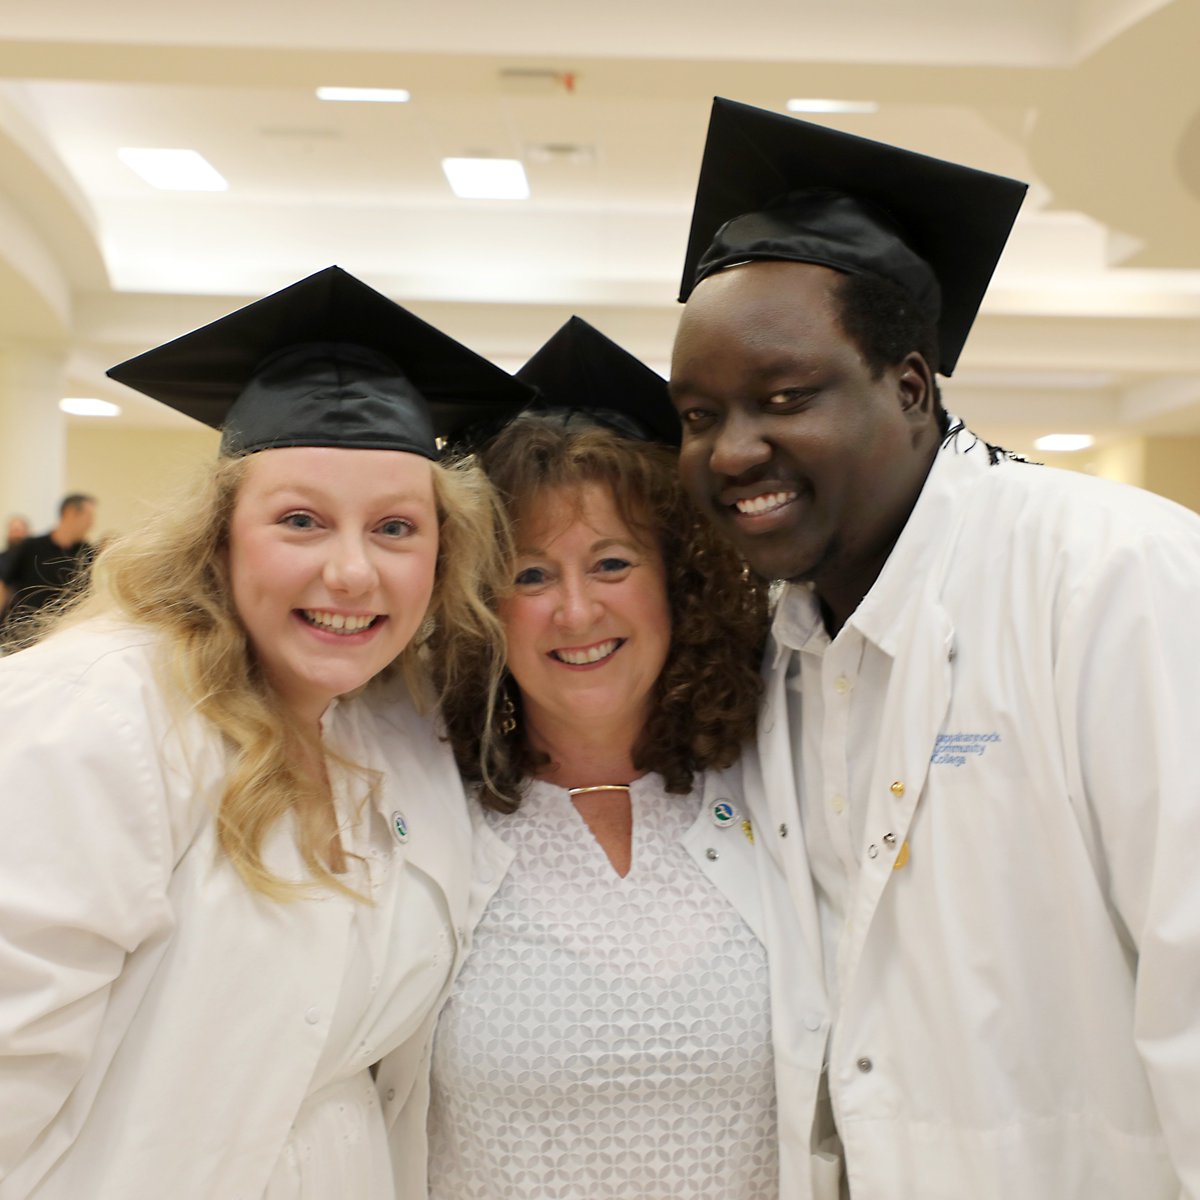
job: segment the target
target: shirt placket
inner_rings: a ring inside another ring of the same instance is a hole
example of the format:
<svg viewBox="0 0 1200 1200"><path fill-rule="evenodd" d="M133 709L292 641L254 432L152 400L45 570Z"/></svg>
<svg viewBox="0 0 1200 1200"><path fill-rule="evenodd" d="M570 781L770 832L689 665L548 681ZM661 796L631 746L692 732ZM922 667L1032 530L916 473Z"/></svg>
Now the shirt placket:
<svg viewBox="0 0 1200 1200"><path fill-rule="evenodd" d="M862 638L856 631L846 628L827 649L821 665L821 683L824 714L821 742L822 811L829 842L849 882L856 876L860 861L854 829L862 820L855 821L855 799L852 795L849 757L851 749L852 709L862 656Z"/></svg>

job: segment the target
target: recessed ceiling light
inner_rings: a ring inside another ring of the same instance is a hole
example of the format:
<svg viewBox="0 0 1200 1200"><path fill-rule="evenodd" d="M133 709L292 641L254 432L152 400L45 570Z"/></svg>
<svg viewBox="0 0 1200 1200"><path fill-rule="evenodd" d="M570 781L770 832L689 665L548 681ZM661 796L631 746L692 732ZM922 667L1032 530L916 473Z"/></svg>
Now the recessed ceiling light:
<svg viewBox="0 0 1200 1200"><path fill-rule="evenodd" d="M878 111L877 102L813 98L793 98L788 100L786 106L788 111L794 113L823 114L872 114Z"/></svg>
<svg viewBox="0 0 1200 1200"><path fill-rule="evenodd" d="M325 101L378 103L407 103L412 97L407 89L393 88L338 87L317 87L316 92L318 99Z"/></svg>
<svg viewBox="0 0 1200 1200"><path fill-rule="evenodd" d="M228 189L228 183L199 152L191 149L122 148L117 151L119 159L152 186L165 190L198 191L223 191Z"/></svg>
<svg viewBox="0 0 1200 1200"><path fill-rule="evenodd" d="M64 398L59 401L59 409L65 413L78 416L115 417L120 415L121 411L120 405L96 398Z"/></svg>
<svg viewBox="0 0 1200 1200"><path fill-rule="evenodd" d="M1070 452L1090 448L1094 443L1094 439L1091 435L1083 434L1051 434L1040 437L1035 440L1035 447L1039 450L1054 452Z"/></svg>
<svg viewBox="0 0 1200 1200"><path fill-rule="evenodd" d="M456 196L468 199L527 199L531 195L524 168L520 160L496 158L446 158L441 161L444 172Z"/></svg>

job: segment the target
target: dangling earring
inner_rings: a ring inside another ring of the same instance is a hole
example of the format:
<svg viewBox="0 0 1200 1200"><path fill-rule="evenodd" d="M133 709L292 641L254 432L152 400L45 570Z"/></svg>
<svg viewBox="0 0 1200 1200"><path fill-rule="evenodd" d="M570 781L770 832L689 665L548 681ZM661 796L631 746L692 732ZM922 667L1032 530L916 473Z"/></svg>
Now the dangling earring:
<svg viewBox="0 0 1200 1200"><path fill-rule="evenodd" d="M500 731L503 736L508 737L516 730L517 725L514 702L506 687L499 707L500 723Z"/></svg>

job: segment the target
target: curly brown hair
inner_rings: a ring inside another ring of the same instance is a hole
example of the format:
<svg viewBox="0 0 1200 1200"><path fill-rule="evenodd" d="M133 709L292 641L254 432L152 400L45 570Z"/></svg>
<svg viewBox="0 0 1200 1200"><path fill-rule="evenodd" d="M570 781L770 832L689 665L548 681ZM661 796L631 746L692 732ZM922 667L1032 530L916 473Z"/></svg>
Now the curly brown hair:
<svg viewBox="0 0 1200 1200"><path fill-rule="evenodd" d="M626 526L662 554L672 625L671 645L651 701L651 714L633 751L637 769L661 774L670 793L688 793L698 770L730 766L753 731L761 690L759 664L767 628L767 593L728 545L691 506L678 480L676 453L663 446L631 440L604 428L537 414L524 414L511 423L477 455L498 493L516 541L523 515L532 511L536 499L549 490L598 484L608 489ZM480 646L478 664L468 646L449 656L434 644L433 662L458 664L438 676L443 719L463 778L478 785L482 803L505 813L517 809L526 779L549 760L522 737L521 693L509 673L481 704L480 679L486 665L486 647ZM445 626L433 636L462 641L461 632ZM508 705L512 704L515 729L504 730Z"/></svg>

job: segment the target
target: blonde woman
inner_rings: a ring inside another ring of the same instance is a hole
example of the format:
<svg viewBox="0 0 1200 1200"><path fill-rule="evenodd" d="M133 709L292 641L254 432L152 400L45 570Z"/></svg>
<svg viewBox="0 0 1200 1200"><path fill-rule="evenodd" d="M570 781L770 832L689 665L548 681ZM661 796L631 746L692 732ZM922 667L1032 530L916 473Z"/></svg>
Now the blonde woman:
<svg viewBox="0 0 1200 1200"><path fill-rule="evenodd" d="M37 645L0 662L0 823L0 1198L394 1198L384 1128L424 1095L416 1075L457 958L468 890L469 825L453 761L422 706L421 644L436 627L464 628L488 645L495 627L485 602L497 555L490 496L480 476L437 466L430 409L452 377L457 401L519 405L524 393L510 378L335 267L114 370L117 377L223 427L222 454L203 481L141 534L104 552L84 600ZM390 1052L389 1094L378 1097L369 1067ZM423 1162L419 1112L409 1150Z"/></svg>

